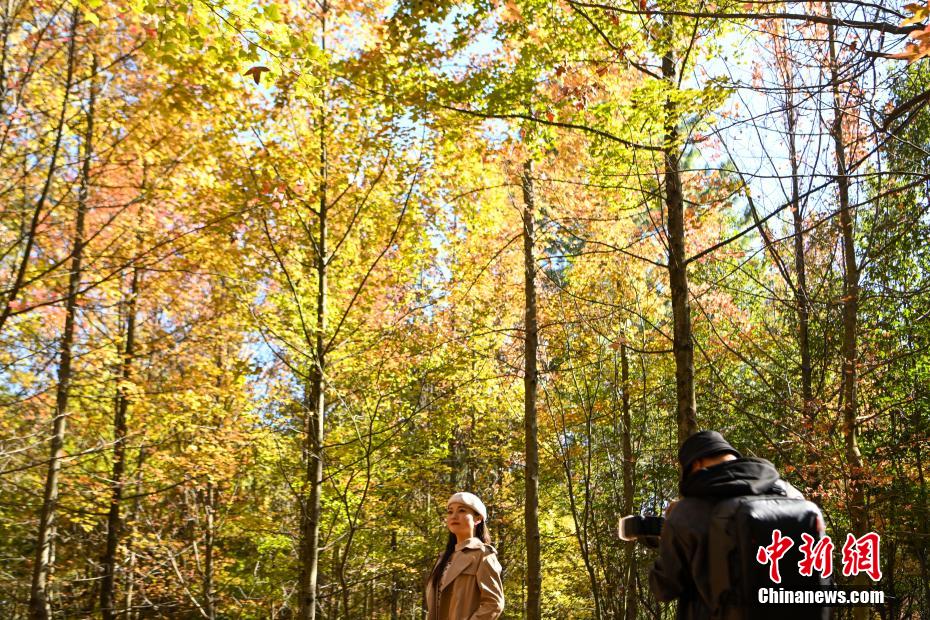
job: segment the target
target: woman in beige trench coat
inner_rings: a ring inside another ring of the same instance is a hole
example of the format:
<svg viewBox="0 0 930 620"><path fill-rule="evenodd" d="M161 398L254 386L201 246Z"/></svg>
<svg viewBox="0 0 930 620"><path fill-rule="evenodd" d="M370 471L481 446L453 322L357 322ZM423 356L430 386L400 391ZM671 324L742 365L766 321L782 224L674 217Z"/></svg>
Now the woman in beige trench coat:
<svg viewBox="0 0 930 620"><path fill-rule="evenodd" d="M450 533L447 545L433 569L426 585L426 597L429 620L494 620L500 616L504 607L503 588L501 578L501 567L497 559L495 549L491 546L486 524L487 512L484 505L478 497L470 493L461 492L453 495L447 502L446 525Z"/></svg>

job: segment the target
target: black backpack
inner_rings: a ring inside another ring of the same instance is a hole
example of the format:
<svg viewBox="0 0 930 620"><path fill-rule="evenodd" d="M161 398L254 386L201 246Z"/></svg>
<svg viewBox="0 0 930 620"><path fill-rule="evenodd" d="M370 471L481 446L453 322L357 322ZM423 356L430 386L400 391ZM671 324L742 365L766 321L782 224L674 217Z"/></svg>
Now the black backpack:
<svg viewBox="0 0 930 620"><path fill-rule="evenodd" d="M828 618L829 610L826 606L805 605L760 604L758 592L760 588L792 590L818 590L828 583L815 568L811 576L800 575L798 564L803 557L800 547L803 542L801 534L806 532L818 542L824 535L823 516L816 505L801 498L794 498L781 494L769 494L731 497L720 500L714 505L711 515L708 544L709 572L713 617L725 620L790 618L794 620L820 620ZM793 544L779 561L781 583L770 581L769 564L761 564L757 559L758 548L771 546L773 533L777 528L784 537L791 537Z"/></svg>

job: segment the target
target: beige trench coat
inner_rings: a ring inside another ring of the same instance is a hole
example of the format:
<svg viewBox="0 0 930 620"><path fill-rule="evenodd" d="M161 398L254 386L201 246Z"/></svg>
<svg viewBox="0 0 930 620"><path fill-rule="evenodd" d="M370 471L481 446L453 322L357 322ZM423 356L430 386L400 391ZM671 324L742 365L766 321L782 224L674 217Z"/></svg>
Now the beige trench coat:
<svg viewBox="0 0 930 620"><path fill-rule="evenodd" d="M481 542L478 538L470 538L453 554L449 561L449 565L440 583L438 597L432 582L432 572L426 587L426 596L428 613L427 620L494 620L500 616L504 608L504 599L500 565L494 548ZM441 609L449 610L447 617L441 617Z"/></svg>

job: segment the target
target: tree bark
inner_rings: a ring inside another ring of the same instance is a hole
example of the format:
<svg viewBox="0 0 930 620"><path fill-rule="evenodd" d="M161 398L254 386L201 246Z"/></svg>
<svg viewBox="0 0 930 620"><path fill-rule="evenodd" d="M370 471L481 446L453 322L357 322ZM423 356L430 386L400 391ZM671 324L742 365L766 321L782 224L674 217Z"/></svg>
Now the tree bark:
<svg viewBox="0 0 930 620"><path fill-rule="evenodd" d="M536 411L536 402L538 378L537 363L538 334L534 247L535 239L535 200L532 173L532 161L525 161L521 181L524 205L522 213L523 229L525 294L524 400L525 462L525 530L527 591L526 612L528 620L539 620L541 616L541 581L540 540L538 517L539 456L538 451L538 427Z"/></svg>
<svg viewBox="0 0 930 620"><path fill-rule="evenodd" d="M132 547L132 536L127 539L126 545L128 558L128 565L126 571L125 602L123 606L123 611L122 616L124 620L130 620L133 616L133 598L135 586L135 575L136 555ZM128 522L133 524L136 520L141 506L142 490L142 474L145 457L144 449L140 449L138 454L135 487L135 496L132 509L129 516Z"/></svg>
<svg viewBox="0 0 930 620"><path fill-rule="evenodd" d="M813 433L818 410L813 393L813 371L810 344L810 302L807 285L803 214L800 206L799 173L796 146L796 120L792 102L788 110L789 151L792 179L791 195L792 207L794 258L796 283L795 288L795 302L798 321L798 345L800 361L802 406L802 413L809 432ZM820 455L815 441L809 443L808 454L808 464L812 469L809 481L814 501L818 501L820 497Z"/></svg>
<svg viewBox="0 0 930 620"><path fill-rule="evenodd" d="M623 467L622 471L623 481L623 515L628 515L633 513L635 464L632 448L632 438L630 400L630 388L628 348L622 343L620 349L621 359L622 419L623 427L621 439L622 445ZM634 545L626 544L624 552L624 573L625 579L624 590L625 594L624 613L625 620L635 620L637 616L637 602Z"/></svg>
<svg viewBox="0 0 930 620"><path fill-rule="evenodd" d="M127 418L129 399L125 385L131 379L133 358L135 354L136 308L139 291L140 269L134 266L133 270L127 307L127 322L122 364L121 379L123 383L117 389L114 424L113 464L111 478L111 495L107 523L106 547L102 563L103 572L100 603L103 620L114 620L117 614L114 604L116 600L115 589L115 569L117 562L117 550L122 532L122 521L120 512L124 483L126 451L125 440L127 432Z"/></svg>
<svg viewBox="0 0 930 620"><path fill-rule="evenodd" d="M930 523L928 523L928 510L930 510L921 446L921 441L913 441L913 450L915 457L916 468L918 476L918 496L920 501L919 518L922 536L917 539L914 544L920 567L921 581L923 585L924 601L921 609L930 613L930 568L928 564L927 542L930 538ZM920 414L916 409L912 417L912 427L915 433L921 433Z"/></svg>
<svg viewBox="0 0 930 620"><path fill-rule="evenodd" d="M392 567L391 576L390 607L390 620L398 620L399 616L398 605L398 594L399 588L398 577L396 569ZM391 530L391 547L392 557L396 557L397 545L397 539L396 530Z"/></svg>
<svg viewBox="0 0 930 620"><path fill-rule="evenodd" d="M791 176L790 207L792 218L792 230L795 282L791 284L788 273L784 273L786 282L793 292L798 325L797 336L798 353L800 359L801 401L801 411L808 433L812 433L818 412L813 393L813 370L810 343L810 301L807 283L803 212L800 195L800 163L797 148L798 114L795 99L795 64L789 50L789 42L776 39L773 43L780 58L780 68L781 80L785 93L786 138ZM807 465L811 473L805 478L812 493L811 500L820 501L820 456L816 441L808 441L806 451Z"/></svg>
<svg viewBox="0 0 930 620"><path fill-rule="evenodd" d="M0 20L0 115L6 115L5 107L7 91L7 76L6 72L9 38L11 27L14 17L13 4L9 0L3 4L3 14Z"/></svg>
<svg viewBox="0 0 930 620"><path fill-rule="evenodd" d="M679 445L697 430L696 407L694 383L693 338L691 322L684 223L684 203L680 167L678 120L677 108L672 98L668 97L665 104L665 142L663 150L664 162L665 202L667 222L668 248L668 267L674 328L673 347L675 361L678 441ZM673 52L669 51L662 58L662 75L672 89L677 71Z"/></svg>
<svg viewBox="0 0 930 620"><path fill-rule="evenodd" d="M857 535L865 533L867 526L862 478L864 471L864 461L858 446L857 401L857 389L859 270L856 257L853 215L849 193L849 181L843 124L843 103L840 88L833 27L828 26L832 90L835 113L832 129L835 151L841 239L844 268L842 307L843 311L842 366L843 430L851 477L851 511L852 523Z"/></svg>
<svg viewBox="0 0 930 620"><path fill-rule="evenodd" d="M799 164L797 152L797 114L793 98L793 84L786 84L786 115L788 134L787 138L791 173L791 204L796 285L795 290L795 302L798 319L798 341L800 361L802 396L802 413L812 424L817 414L813 401L813 392L812 365L809 334L810 310L806 274L803 215L800 202L800 186Z"/></svg>
<svg viewBox="0 0 930 620"><path fill-rule="evenodd" d="M313 364L310 374L310 385L306 426L306 447L305 451L306 473L309 489L303 510L301 574L301 602L300 617L305 620L313 620L315 616L319 547L320 502L323 478L323 430L325 403L324 374L326 360L323 337L326 324L326 273L327 267L325 259L326 243L326 205L324 196L320 202L320 214L317 244L318 252L316 269L318 281L316 311L316 332Z"/></svg>
<svg viewBox="0 0 930 620"><path fill-rule="evenodd" d="M324 334L326 329L327 277L327 250L328 168L326 138L326 104L325 96L319 112L319 169L318 236L315 242L315 268L317 279L315 338L312 347L314 354L309 376L309 395L305 425L306 440L304 454L309 493L305 493L302 509L302 532L299 586L300 601L298 617L302 620L314 620L316 612L319 553L319 538L323 476L323 455L325 396L324 374L326 367L326 355ZM323 2L321 16L322 48L325 49L328 4Z"/></svg>
<svg viewBox="0 0 930 620"><path fill-rule="evenodd" d="M32 620L47 620L51 614L48 590L49 578L54 562L54 545L55 519L59 494L58 484L63 454L70 386L72 375L72 349L74 337L76 308L81 275L84 244L84 232L87 203L89 163L92 151L94 89L91 79L90 102L86 135L84 140L85 154L84 165L79 187L66 307L65 323L59 353L58 382L56 390L56 407L50 444L50 453L37 534L35 558L30 592L29 615ZM79 19L79 9L75 8L72 17L65 96L62 107L61 123L63 123L73 72L76 30ZM60 137L60 130L53 155L53 165ZM9 308L9 299L3 317L7 317ZM47 193L48 181L40 202ZM25 254L23 265L29 257ZM96 62L92 70L96 71Z"/></svg>
<svg viewBox="0 0 930 620"><path fill-rule="evenodd" d="M834 27L828 24L829 56L834 113L831 132L834 141L842 250L844 269L842 309L843 320L841 393L842 397L843 428L846 456L849 468L849 509L852 528L856 537L864 535L868 528L868 517L865 504L864 481L865 463L858 445L857 400L857 389L859 274L855 245L854 216L850 202L846 147L843 123L843 111L844 105L839 85L839 72L836 52ZM869 607L855 607L853 613L856 620L866 620L869 616ZM864 575L860 575L853 580L858 585L865 585ZM828 16L831 4L827 3Z"/></svg>
<svg viewBox="0 0 930 620"><path fill-rule="evenodd" d="M216 616L214 572L215 523L216 495L217 491L214 483L209 480L203 493L203 504L205 515L204 544L204 559L203 590L204 612L208 620L215 620Z"/></svg>

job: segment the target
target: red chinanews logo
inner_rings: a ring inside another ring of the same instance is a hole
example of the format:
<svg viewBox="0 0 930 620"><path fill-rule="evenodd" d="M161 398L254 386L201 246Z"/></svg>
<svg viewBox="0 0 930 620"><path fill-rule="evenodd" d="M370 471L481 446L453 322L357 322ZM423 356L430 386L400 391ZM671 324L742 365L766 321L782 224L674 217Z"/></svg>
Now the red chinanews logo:
<svg viewBox="0 0 930 620"><path fill-rule="evenodd" d="M852 534L847 534L846 541L842 548L842 574L847 577L865 573L874 581L879 581L882 576L880 565L880 537L878 533L871 532L857 538ZM815 543L815 538L804 532L799 550L804 556L798 564L800 575L811 576L815 569L824 577L829 577L833 572L832 555L835 546L828 535ZM784 536L778 528L772 531L772 541L770 545L758 547L756 559L762 565L769 564L769 577L773 583L781 583L781 575L778 562L794 545L792 538Z"/></svg>

